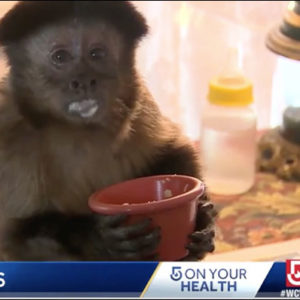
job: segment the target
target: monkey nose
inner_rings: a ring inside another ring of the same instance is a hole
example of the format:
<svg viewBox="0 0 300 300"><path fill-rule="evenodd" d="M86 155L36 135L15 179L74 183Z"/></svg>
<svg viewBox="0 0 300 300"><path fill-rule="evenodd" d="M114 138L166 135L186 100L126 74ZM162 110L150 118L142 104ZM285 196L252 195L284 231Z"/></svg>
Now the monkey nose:
<svg viewBox="0 0 300 300"><path fill-rule="evenodd" d="M95 79L85 80L81 80L75 79L71 81L70 80L69 86L70 90L75 92L77 93L83 91L85 92L90 91L94 91L97 85L97 81Z"/></svg>
<svg viewBox="0 0 300 300"><path fill-rule="evenodd" d="M75 80L72 80L69 85L70 89L72 90L76 90L80 88L80 84L79 81Z"/></svg>

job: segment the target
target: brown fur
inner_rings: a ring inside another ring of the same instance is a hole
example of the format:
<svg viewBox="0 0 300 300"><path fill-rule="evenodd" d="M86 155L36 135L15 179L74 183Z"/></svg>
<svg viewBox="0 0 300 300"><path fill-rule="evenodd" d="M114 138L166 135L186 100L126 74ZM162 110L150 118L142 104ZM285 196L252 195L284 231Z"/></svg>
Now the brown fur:
<svg viewBox="0 0 300 300"><path fill-rule="evenodd" d="M16 124L11 124L11 129L2 133L1 146L1 178L9 178L9 182L17 188L13 190L9 188L7 192L2 188L1 198L5 200L5 213L10 216L26 215L31 214L35 211L46 211L53 207L67 213L79 213L88 211L86 198L96 190L115 183L149 173L161 173L160 167L168 172L174 167L173 173L186 171L187 175L200 176L200 171L194 166L198 166L195 153L188 140L181 136L177 127L161 115L156 105L149 94L144 92L139 95L139 105L132 115L133 119L124 124L125 126L116 138L112 137L108 134L99 130L79 129L58 124L40 130L35 128L16 111L12 118L16 120ZM158 162L171 152L174 156L174 160L170 159L170 166L157 165ZM191 157L190 162L193 167L186 170L180 170L177 166L189 164L181 154L184 152ZM1 114L5 116L10 107L3 104ZM21 200L24 194L32 196L27 199ZM8 97L7 102L13 102ZM178 156L174 151L178 150Z"/></svg>
<svg viewBox="0 0 300 300"><path fill-rule="evenodd" d="M15 7L6 14L0 25L0 43L5 46L29 36L38 29L57 22L71 18L75 15L81 18L105 20L112 24L127 37L128 42L135 43L147 33L148 29L144 17L136 11L135 7L128 1L20 1Z"/></svg>
<svg viewBox="0 0 300 300"><path fill-rule="evenodd" d="M133 121L129 122L116 139L96 130L77 130L59 125L40 130L36 129L16 112L13 117L16 121L9 131L2 132L0 151L1 212L4 219L22 219L41 214L54 211L71 216L90 214L87 204L88 197L97 190L109 185L129 179L148 175L177 173L200 177L195 151L188 141L179 132L179 128L161 116L159 111L149 94L143 92L139 99L140 106L136 110ZM20 245L20 247L13 246L6 255L6 259L26 259L28 254L28 259L39 259L42 250L37 250L38 256L34 252L26 251L26 234L33 235L31 231L16 235L21 237L13 241L13 245ZM58 255L62 250L52 239L49 246L43 238L32 238L36 243L34 249L41 249L44 242L48 251L42 255L41 259L45 259L52 252L52 259L66 259L66 254ZM65 230L69 232L76 231L76 227L70 226L73 230L67 230L65 226L59 226L60 230ZM5 238L11 239L15 234L6 234ZM2 108L2 114L6 115L5 104ZM57 224L57 217L53 216L53 223ZM92 250L88 258L93 259ZM69 234L63 234L66 240ZM22 251L15 254L13 250Z"/></svg>

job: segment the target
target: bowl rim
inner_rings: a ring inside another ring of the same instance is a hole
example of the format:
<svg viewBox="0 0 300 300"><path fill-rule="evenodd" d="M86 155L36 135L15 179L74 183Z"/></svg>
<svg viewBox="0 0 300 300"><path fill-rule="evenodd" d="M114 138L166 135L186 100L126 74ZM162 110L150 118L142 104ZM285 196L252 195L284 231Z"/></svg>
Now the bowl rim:
<svg viewBox="0 0 300 300"><path fill-rule="evenodd" d="M162 175L146 176L124 181L119 183L108 186L94 193L89 197L88 204L91 210L97 213L109 215L122 214L134 215L139 214L143 214L151 212L157 212L165 210L174 208L182 204L195 200L196 197L202 196L205 190L205 186L203 182L199 179L195 177L183 175L171 174L173 175ZM159 180L160 179L171 178L184 178L189 180L194 183L194 185L191 190L176 196L165 199L159 201L155 201L148 203L140 203L124 205L104 203L98 202L98 198L100 194L106 191L119 185L127 184L129 182L136 182L146 178L155 179ZM190 196L187 201L186 196Z"/></svg>

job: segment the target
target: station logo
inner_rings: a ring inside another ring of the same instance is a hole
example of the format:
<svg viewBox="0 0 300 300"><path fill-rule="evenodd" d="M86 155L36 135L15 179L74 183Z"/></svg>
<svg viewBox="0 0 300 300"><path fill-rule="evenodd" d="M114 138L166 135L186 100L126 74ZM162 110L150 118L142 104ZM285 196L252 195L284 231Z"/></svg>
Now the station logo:
<svg viewBox="0 0 300 300"><path fill-rule="evenodd" d="M300 260L287 260L286 263L286 286L289 287L300 287Z"/></svg>

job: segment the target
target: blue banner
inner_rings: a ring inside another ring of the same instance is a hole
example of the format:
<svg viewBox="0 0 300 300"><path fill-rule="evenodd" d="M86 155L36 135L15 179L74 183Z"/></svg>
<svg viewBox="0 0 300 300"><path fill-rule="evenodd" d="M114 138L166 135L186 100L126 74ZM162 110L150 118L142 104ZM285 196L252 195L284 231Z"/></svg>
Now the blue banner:
<svg viewBox="0 0 300 300"><path fill-rule="evenodd" d="M41 262L0 262L0 298L39 298L44 297L69 298L131 298L172 299L176 298L189 299L250 299L270 297L275 298L300 298L300 260L295 259L284 262L170 262Z"/></svg>
<svg viewBox="0 0 300 300"><path fill-rule="evenodd" d="M0 297L28 297L67 296L86 297L90 296L101 297L139 297L157 266L157 262L63 262L4 262L0 264Z"/></svg>

